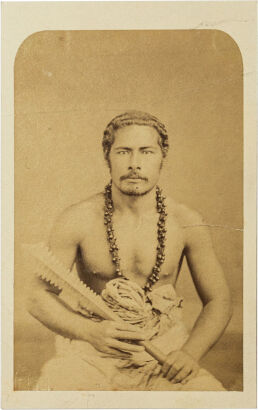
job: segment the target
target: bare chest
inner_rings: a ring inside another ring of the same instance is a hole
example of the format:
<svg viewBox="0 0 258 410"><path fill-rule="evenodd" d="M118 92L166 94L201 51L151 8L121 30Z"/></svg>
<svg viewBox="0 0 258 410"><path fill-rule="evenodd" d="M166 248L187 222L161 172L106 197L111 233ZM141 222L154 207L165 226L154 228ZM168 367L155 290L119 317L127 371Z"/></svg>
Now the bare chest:
<svg viewBox="0 0 258 410"><path fill-rule="evenodd" d="M157 219L154 218L150 220L144 219L135 223L131 223L125 220L114 220L114 232L118 248L118 255L120 259L120 267L126 277L135 281L141 286L144 286L147 278L151 273L156 261L158 241L157 232ZM112 261L112 255L109 249L106 231L104 224L100 222L96 224L90 235L87 234L81 244L80 250L81 258L81 275L86 275L86 281L92 281L94 277L107 281L114 277L115 266ZM166 226L167 230L166 237L165 260L161 268L160 277L163 282L167 279L171 282L171 276L176 277L181 264L184 245L183 237L181 229L172 218L168 218Z"/></svg>

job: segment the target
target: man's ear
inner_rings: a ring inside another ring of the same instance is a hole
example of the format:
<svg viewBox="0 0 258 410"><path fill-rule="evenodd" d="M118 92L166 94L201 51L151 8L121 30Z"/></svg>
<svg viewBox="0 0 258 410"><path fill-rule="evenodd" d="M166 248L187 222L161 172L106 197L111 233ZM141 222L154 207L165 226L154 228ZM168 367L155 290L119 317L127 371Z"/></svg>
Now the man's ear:
<svg viewBox="0 0 258 410"><path fill-rule="evenodd" d="M103 153L104 159L107 163L108 159L108 155L107 150L104 150Z"/></svg>
<svg viewBox="0 0 258 410"><path fill-rule="evenodd" d="M106 165L108 166L109 170L111 170L111 165L110 160L108 154L107 156L105 152L104 155L104 157Z"/></svg>
<svg viewBox="0 0 258 410"><path fill-rule="evenodd" d="M111 164L109 159L109 157L106 161L108 167L111 172Z"/></svg>

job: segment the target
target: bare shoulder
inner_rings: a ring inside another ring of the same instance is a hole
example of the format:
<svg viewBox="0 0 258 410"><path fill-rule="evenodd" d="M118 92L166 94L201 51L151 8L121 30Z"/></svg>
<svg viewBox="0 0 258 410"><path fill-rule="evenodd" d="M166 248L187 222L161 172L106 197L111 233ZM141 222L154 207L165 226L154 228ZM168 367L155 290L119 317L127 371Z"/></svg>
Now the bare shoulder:
<svg viewBox="0 0 258 410"><path fill-rule="evenodd" d="M51 233L50 238L50 242L53 238L55 241L59 238L67 242L74 243L79 243L81 239L83 239L85 232L89 230L94 224L97 218L103 210L103 193L99 193L90 197L85 200L71 205L64 209L57 217L54 223Z"/></svg>
<svg viewBox="0 0 258 410"><path fill-rule="evenodd" d="M199 225L204 226L205 224L204 220L201 214L197 211L193 209L182 203L176 202L173 198L169 197L167 199L167 205L168 213L169 215L173 215L180 227L184 228L188 227L201 226Z"/></svg>
<svg viewBox="0 0 258 410"><path fill-rule="evenodd" d="M171 198L168 198L167 204L168 214L173 215L178 225L181 229L183 236L186 248L190 248L192 249L201 244L206 243L211 243L210 234L206 223L203 217L197 210L193 209L182 203L178 203Z"/></svg>

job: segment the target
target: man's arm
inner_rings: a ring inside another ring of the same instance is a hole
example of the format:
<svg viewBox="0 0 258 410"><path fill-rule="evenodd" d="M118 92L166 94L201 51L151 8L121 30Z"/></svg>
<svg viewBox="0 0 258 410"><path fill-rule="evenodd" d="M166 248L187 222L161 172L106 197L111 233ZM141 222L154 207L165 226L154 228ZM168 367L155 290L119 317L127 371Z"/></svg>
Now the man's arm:
<svg viewBox="0 0 258 410"><path fill-rule="evenodd" d="M232 309L230 293L223 271L214 251L209 231L203 220L199 215L194 215L194 226L186 227L187 233L186 257L191 274L198 294L203 304L203 309L196 322L187 342L182 349L187 352L197 360L200 360L203 356L215 343L219 338L225 329L232 315Z"/></svg>
<svg viewBox="0 0 258 410"><path fill-rule="evenodd" d="M31 278L31 291L27 301L27 307L30 314L51 330L66 337L81 339L82 335L80 331L85 323L82 317L76 315L63 304L58 297L60 291L53 286L41 280L36 275ZM79 236L75 234L73 212L70 207L59 216L55 222L50 235L48 246L65 268L71 271L75 258Z"/></svg>
<svg viewBox="0 0 258 410"><path fill-rule="evenodd" d="M52 331L65 337L89 342L97 349L107 353L122 357L128 357L129 352L142 351L144 347L128 343L121 341L130 339L137 341L145 339L144 335L132 326L126 323L104 320L98 323L84 317L68 308L58 297L60 291L56 288L44 282L36 276L32 278L30 288L31 292L27 302L27 307L30 314ZM52 252L65 268L71 270L75 260L77 247L83 234L81 230L83 225L76 211L69 207L57 220L50 235L49 246ZM87 220L84 212L83 222Z"/></svg>
<svg viewBox="0 0 258 410"><path fill-rule="evenodd" d="M221 267L216 257L213 247L209 231L202 219L197 213L191 211L187 218L187 223L184 227L185 235L185 253L190 271L197 291L203 304L203 308L195 324L187 341L179 352L172 352L169 356L167 361L163 367L164 373L168 379L174 382L187 381L197 373L198 369L197 363L209 349L213 346L225 329L231 317L232 313L230 293Z"/></svg>

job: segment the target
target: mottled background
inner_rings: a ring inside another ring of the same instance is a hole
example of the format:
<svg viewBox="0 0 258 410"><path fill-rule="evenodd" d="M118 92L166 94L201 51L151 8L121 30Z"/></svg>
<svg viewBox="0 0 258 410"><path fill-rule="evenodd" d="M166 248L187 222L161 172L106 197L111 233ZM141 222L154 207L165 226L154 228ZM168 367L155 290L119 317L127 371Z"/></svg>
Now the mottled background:
<svg viewBox="0 0 258 410"><path fill-rule="evenodd" d="M168 126L171 147L160 182L166 193L200 212L210 225L215 249L224 269L233 296L234 315L224 335L203 361L203 365L210 370L231 390L242 390L242 237L243 123L243 95L242 62L240 51L230 36L219 30L173 30L146 31L45 31L34 34L25 40L18 51L15 64L15 284L15 390L31 389L45 361L54 354L54 335L27 314L25 307L25 298L30 289L30 270L24 260L20 246L24 243L34 243L46 240L55 218L65 207L101 190L110 177L104 163L101 148L102 132L112 117L128 109L139 109L156 115ZM184 264L177 288L179 293L184 296L185 320L191 328L201 307L188 271Z"/></svg>

